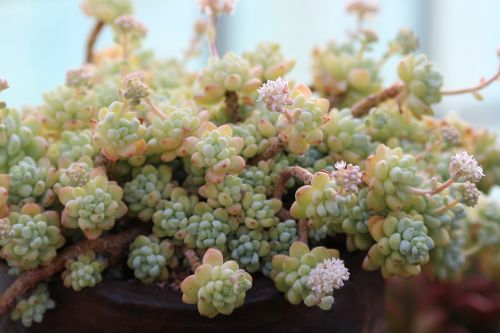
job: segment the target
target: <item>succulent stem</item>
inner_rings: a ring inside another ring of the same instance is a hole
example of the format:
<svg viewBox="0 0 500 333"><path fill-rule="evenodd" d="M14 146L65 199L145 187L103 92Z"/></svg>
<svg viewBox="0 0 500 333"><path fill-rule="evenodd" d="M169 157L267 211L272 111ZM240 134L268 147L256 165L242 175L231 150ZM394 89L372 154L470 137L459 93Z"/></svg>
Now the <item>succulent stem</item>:
<svg viewBox="0 0 500 333"><path fill-rule="evenodd" d="M450 178L445 182L433 189L422 189L416 188L409 186L405 187L405 190L410 193L418 195L431 195L439 193L443 191L454 183L454 179Z"/></svg>
<svg viewBox="0 0 500 333"><path fill-rule="evenodd" d="M234 123L238 122L242 120L241 118L240 109L238 101L238 96L236 92L234 91L227 91L225 94L225 103L227 110L231 116L233 123Z"/></svg>
<svg viewBox="0 0 500 333"><path fill-rule="evenodd" d="M106 253L110 255L110 259L111 265L116 262L119 257L124 254L128 244L134 240L134 238L145 231L141 228L133 228L118 234L101 237L94 240L84 240L69 247L64 250L48 265L32 270L28 270L16 279L0 297L0 318L3 318L15 304L17 297L25 293L36 286L40 282L47 279L53 275L64 269L66 261L75 258L80 254L90 251L97 253Z"/></svg>
<svg viewBox="0 0 500 333"><path fill-rule="evenodd" d="M446 205L445 205L434 210L433 212L438 215L441 214L442 214L448 210L451 209L456 206L456 205L461 202L457 199L454 199Z"/></svg>
<svg viewBox="0 0 500 333"><path fill-rule="evenodd" d="M272 158L278 154L284 149L284 145L282 141L281 140L277 140L277 141L271 143L269 147L260 155L254 157L254 158L250 159L248 164L251 165L257 165L259 161L264 161L268 160Z"/></svg>
<svg viewBox="0 0 500 333"><path fill-rule="evenodd" d="M185 257L188 261L190 265L193 272L201 265L201 263L199 258L195 251L195 250L186 247L182 247L182 252Z"/></svg>
<svg viewBox="0 0 500 333"><path fill-rule="evenodd" d="M92 63L93 61L93 50L98 37L100 33L105 25L104 21L98 20L97 20L94 25L89 36L87 41L86 52L85 62L88 63Z"/></svg>
<svg viewBox="0 0 500 333"><path fill-rule="evenodd" d="M369 96L363 100L359 101L353 106L351 110L354 117L360 117L366 115L372 108L389 99L397 97L401 93L403 89L403 85L399 84L393 84L393 85L375 94Z"/></svg>
<svg viewBox="0 0 500 333"><path fill-rule="evenodd" d="M299 241L305 243L307 246L308 242L308 223L309 221L305 219L300 219L298 223L298 239Z"/></svg>
<svg viewBox="0 0 500 333"><path fill-rule="evenodd" d="M162 120L166 118L166 116L153 102L150 97L148 97L144 99L144 100L149 107L150 107L152 112L156 115Z"/></svg>
<svg viewBox="0 0 500 333"><path fill-rule="evenodd" d="M301 180L305 184L310 184L313 174L307 170L299 166L291 166L293 167L288 167L281 172L275 185L273 196L274 198L281 199L284 193L286 184L291 177L295 177Z"/></svg>
<svg viewBox="0 0 500 333"><path fill-rule="evenodd" d="M490 78L486 80L485 79L481 79L479 84L478 85L466 88L450 90L442 90L441 93L443 95L457 95L476 92L485 88L494 82L500 80L500 65L496 73Z"/></svg>

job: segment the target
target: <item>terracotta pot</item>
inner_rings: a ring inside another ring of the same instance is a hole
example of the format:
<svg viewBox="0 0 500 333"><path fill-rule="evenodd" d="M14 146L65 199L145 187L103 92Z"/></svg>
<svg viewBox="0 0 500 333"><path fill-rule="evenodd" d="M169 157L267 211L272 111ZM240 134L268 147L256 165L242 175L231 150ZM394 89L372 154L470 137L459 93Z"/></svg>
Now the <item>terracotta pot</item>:
<svg viewBox="0 0 500 333"><path fill-rule="evenodd" d="M126 281L106 279L96 287L77 292L63 287L59 279L51 286L51 296L56 302L56 308L46 313L43 323L32 326L28 332L74 333L105 332L134 333L145 332L149 333L162 332L275 332L343 332L384 332L384 282L379 272L365 272L360 268L365 253L355 252L347 255L344 259L351 273L351 278L343 288L334 293L335 301L333 308L329 311L324 311L317 308L310 308L303 305L295 306L288 303L280 292L275 289L271 280L262 276L255 276L253 286L247 294L245 304L228 316L219 315L213 319L201 318L195 306L182 303L180 293L167 288L143 285L136 280Z"/></svg>

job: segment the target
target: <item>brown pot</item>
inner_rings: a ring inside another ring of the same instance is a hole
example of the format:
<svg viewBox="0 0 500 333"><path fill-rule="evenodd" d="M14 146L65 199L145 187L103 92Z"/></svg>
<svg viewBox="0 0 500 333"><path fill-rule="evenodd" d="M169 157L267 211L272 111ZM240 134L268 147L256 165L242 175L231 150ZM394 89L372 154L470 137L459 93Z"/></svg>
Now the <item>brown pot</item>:
<svg viewBox="0 0 500 333"><path fill-rule="evenodd" d="M344 260L351 273L350 279L343 288L334 292L335 302L331 311L325 311L303 305L295 306L288 303L282 294L275 289L271 280L262 276L255 276L252 288L248 291L245 304L236 310L229 316L219 315L213 319L200 317L195 306L182 303L180 293L167 288L162 289L153 285L144 285L135 280L125 281L106 279L96 287L77 292L63 287L59 279L51 287L51 296L56 302L56 308L47 312L42 323L33 325L28 332L72 333L107 332L127 333L184 332L274 332L343 332L384 332L384 282L379 273L362 271L361 264L365 254L360 252L347 254Z"/></svg>

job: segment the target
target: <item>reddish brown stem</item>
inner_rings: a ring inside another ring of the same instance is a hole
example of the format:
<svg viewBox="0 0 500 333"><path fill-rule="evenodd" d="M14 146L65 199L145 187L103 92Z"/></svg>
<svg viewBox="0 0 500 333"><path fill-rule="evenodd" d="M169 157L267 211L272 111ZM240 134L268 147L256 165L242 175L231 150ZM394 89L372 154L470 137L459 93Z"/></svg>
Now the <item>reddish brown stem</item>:
<svg viewBox="0 0 500 333"><path fill-rule="evenodd" d="M366 115L372 108L389 99L394 98L402 91L403 87L401 84L395 84L375 94L369 96L363 100L356 103L351 110L354 117L360 117Z"/></svg>
<svg viewBox="0 0 500 333"><path fill-rule="evenodd" d="M303 243L308 244L308 220L304 220L302 218L298 223L298 240Z"/></svg>
<svg viewBox="0 0 500 333"><path fill-rule="evenodd" d="M281 172L275 185L273 196L274 198L281 199L284 193L286 184L291 177L295 177L301 180L305 184L310 184L313 174L307 170L299 166L291 166L293 167L288 167Z"/></svg>
<svg viewBox="0 0 500 333"><path fill-rule="evenodd" d="M284 145L282 141L278 140L272 143L271 143L269 147L260 155L256 156L248 161L249 166L250 165L256 165L261 161L265 161L271 159L278 154L284 149Z"/></svg>
<svg viewBox="0 0 500 333"><path fill-rule="evenodd" d="M280 220L283 221L290 219L292 219L292 217L290 213L286 208L282 208L278 213L277 215Z"/></svg>
<svg viewBox="0 0 500 333"><path fill-rule="evenodd" d="M98 253L106 253L110 255L110 260L111 264L116 263L117 259L124 253L129 243L133 241L135 237L143 233L143 228L133 228L115 235L106 236L93 240L84 240L69 247L64 250L51 262L46 266L27 271L17 278L0 297L0 318L6 315L12 308L15 304L17 296L21 295L33 288L42 281L63 270L67 260L77 257L79 254L91 251Z"/></svg>
<svg viewBox="0 0 500 333"><path fill-rule="evenodd" d="M234 91L227 91L225 94L225 103L227 110L231 116L233 124L234 123L241 121L242 119L241 117L239 103L237 93Z"/></svg>
<svg viewBox="0 0 500 333"><path fill-rule="evenodd" d="M443 95L456 95L468 93L474 93L485 88L494 82L500 79L500 66L499 68L495 74L490 78L486 80L482 79L478 85L472 87L459 89L451 90L446 91L446 90L441 91L442 96Z"/></svg>
<svg viewBox="0 0 500 333"><path fill-rule="evenodd" d="M103 21L97 20L88 38L86 48L86 55L85 59L86 63L92 63L93 61L93 50L98 37L103 28L105 24Z"/></svg>
<svg viewBox="0 0 500 333"><path fill-rule="evenodd" d="M185 257L188 261L190 265L193 272L198 268L201 264L200 260L195 251L186 247L182 247L182 252Z"/></svg>

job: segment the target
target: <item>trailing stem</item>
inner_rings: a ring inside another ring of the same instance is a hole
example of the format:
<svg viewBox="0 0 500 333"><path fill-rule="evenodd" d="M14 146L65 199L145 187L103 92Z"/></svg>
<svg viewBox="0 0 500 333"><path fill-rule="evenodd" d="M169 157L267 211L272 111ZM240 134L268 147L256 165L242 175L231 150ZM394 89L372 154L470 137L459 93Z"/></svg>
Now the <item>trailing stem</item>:
<svg viewBox="0 0 500 333"><path fill-rule="evenodd" d="M395 84L375 94L369 96L363 100L359 101L353 106L351 110L353 116L357 117L361 117L365 115L374 107L389 99L397 97L402 91L404 86L400 84Z"/></svg>
<svg viewBox="0 0 500 333"><path fill-rule="evenodd" d="M299 241L305 243L307 246L308 242L308 220L302 219L298 221L298 239Z"/></svg>
<svg viewBox="0 0 500 333"><path fill-rule="evenodd" d="M265 161L271 159L275 156L279 154L284 148L284 145L282 141L278 139L277 141L271 143L269 147L261 154L249 160L249 165L256 165L261 161Z"/></svg>
<svg viewBox="0 0 500 333"><path fill-rule="evenodd" d="M94 52L94 47L98 37L103 28L105 24L102 20L97 20L88 38L86 48L86 54L85 59L86 63L92 63L94 59L93 60Z"/></svg>
<svg viewBox="0 0 500 333"><path fill-rule="evenodd" d="M405 189L407 192L418 195L431 195L439 193L443 191L454 183L454 179L450 178L445 182L433 189L421 189L408 186Z"/></svg>
<svg viewBox="0 0 500 333"><path fill-rule="evenodd" d="M284 193L286 184L291 177L295 177L301 180L305 184L310 184L313 174L309 171L299 166L291 166L293 167L288 167L281 172L275 185L273 196L274 198L281 199Z"/></svg>
<svg viewBox="0 0 500 333"><path fill-rule="evenodd" d="M69 247L64 250L51 262L47 265L33 270L28 270L18 277L0 297L0 319L4 316L14 307L17 296L22 295L34 287L42 281L63 270L67 261L76 257L80 254L90 251L109 254L112 266L125 251L127 247L136 237L144 232L143 228L133 228L115 235L106 236L93 240L84 240Z"/></svg>
<svg viewBox="0 0 500 333"><path fill-rule="evenodd" d="M234 91L227 91L225 94L225 102L226 108L232 119L232 122L235 123L241 121L242 119L240 112L240 110L237 93Z"/></svg>
<svg viewBox="0 0 500 333"><path fill-rule="evenodd" d="M500 66L499 68L495 74L490 78L486 80L482 79L478 85L466 88L451 90L445 90L441 91L442 96L443 95L456 95L470 93L474 93L485 88L494 82L500 79Z"/></svg>
<svg viewBox="0 0 500 333"><path fill-rule="evenodd" d="M185 257L188 261L190 265L193 272L201 265L200 259L199 258L195 251L195 250L187 248L188 247L182 247L182 252Z"/></svg>

